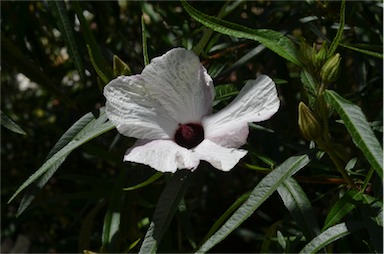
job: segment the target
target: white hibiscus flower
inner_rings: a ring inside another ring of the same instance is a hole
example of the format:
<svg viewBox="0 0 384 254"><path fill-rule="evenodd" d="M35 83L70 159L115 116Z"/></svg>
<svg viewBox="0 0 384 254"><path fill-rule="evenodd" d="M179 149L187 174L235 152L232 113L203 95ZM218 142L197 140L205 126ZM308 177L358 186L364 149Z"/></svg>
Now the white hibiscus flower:
<svg viewBox="0 0 384 254"><path fill-rule="evenodd" d="M228 106L216 113L212 114L212 102L214 98L214 89L212 80L194 52L180 48L176 48L169 51L163 55L152 60L150 64L146 66L140 75L124 76L117 77L104 87L104 94L106 101L106 114L122 135L138 139L134 146L128 149L123 160L147 165L161 172L174 172L178 169L196 169L201 160L208 161L214 168L229 172L248 151L238 148L245 143L248 135L248 122L259 122L270 118L278 109L280 104L274 82L267 75L261 75L255 80L248 81L237 96Z"/></svg>

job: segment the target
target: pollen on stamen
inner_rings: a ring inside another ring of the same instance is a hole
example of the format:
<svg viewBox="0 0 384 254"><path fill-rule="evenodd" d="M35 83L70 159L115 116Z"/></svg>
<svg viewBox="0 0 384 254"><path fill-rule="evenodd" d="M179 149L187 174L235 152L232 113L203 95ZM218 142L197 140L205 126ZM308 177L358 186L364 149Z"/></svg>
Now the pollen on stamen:
<svg viewBox="0 0 384 254"><path fill-rule="evenodd" d="M179 124L179 127L176 131L174 137L174 141L179 145L188 149L195 147L199 144L204 140L204 130L201 124L195 123L189 123L185 124Z"/></svg>

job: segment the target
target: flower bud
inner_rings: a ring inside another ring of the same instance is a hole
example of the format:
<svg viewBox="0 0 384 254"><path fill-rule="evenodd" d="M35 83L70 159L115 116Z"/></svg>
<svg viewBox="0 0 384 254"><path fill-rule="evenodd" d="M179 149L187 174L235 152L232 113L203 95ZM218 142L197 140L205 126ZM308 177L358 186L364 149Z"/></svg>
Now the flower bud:
<svg viewBox="0 0 384 254"><path fill-rule="evenodd" d="M341 59L340 55L338 52L337 54L328 59L321 69L320 74L321 78L327 83L329 83L334 81L337 79L339 72L339 67Z"/></svg>
<svg viewBox="0 0 384 254"><path fill-rule="evenodd" d="M326 59L328 51L328 48L326 44L326 41L324 41L321 47L315 56L315 64L316 68L321 67Z"/></svg>
<svg viewBox="0 0 384 254"><path fill-rule="evenodd" d="M313 111L312 111L302 102L300 102L298 108L298 123L300 130L301 133L304 138L310 141L318 139L321 135L322 133L322 129L319 121L318 118Z"/></svg>
<svg viewBox="0 0 384 254"><path fill-rule="evenodd" d="M306 42L302 41L300 47L299 54L299 58L303 64L307 67L309 67L313 66L314 61L316 52L314 48L308 45Z"/></svg>

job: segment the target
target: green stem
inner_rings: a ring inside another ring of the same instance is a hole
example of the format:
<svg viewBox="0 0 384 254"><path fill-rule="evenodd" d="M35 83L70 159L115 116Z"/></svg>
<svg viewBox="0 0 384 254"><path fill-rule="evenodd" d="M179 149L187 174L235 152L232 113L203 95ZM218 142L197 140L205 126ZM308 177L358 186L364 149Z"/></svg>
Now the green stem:
<svg viewBox="0 0 384 254"><path fill-rule="evenodd" d="M325 143L323 140L319 139L320 140L316 140L316 142L320 149L321 149L328 154L328 155L334 164L335 164L336 168L352 189L358 190L353 180L345 169L342 162L341 162L339 158L332 148L332 144L326 141Z"/></svg>
<svg viewBox="0 0 384 254"><path fill-rule="evenodd" d="M325 84L322 82L317 100L317 105L316 105L321 121L321 123L324 129L323 132L323 137L316 140L315 141L319 147L321 149L326 152L335 165L337 169L342 176L353 189L357 189L357 188L352 178L348 174L343 165L344 158L334 149L335 145L331 140L329 132L328 123L328 110L323 93L323 88L325 88Z"/></svg>

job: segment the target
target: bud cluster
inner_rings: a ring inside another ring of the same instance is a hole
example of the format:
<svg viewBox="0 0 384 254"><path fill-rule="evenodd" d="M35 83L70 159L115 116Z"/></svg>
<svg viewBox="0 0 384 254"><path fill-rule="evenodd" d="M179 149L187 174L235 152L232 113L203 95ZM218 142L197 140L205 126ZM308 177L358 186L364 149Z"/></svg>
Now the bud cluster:
<svg viewBox="0 0 384 254"><path fill-rule="evenodd" d="M299 57L302 62L307 70L311 73L316 73L320 74L320 78L326 83L334 82L337 78L339 73L339 67L341 59L340 54L336 54L328 58L327 56L328 52L328 48L325 41L319 50L316 49L316 43L312 47L303 41L300 46Z"/></svg>

